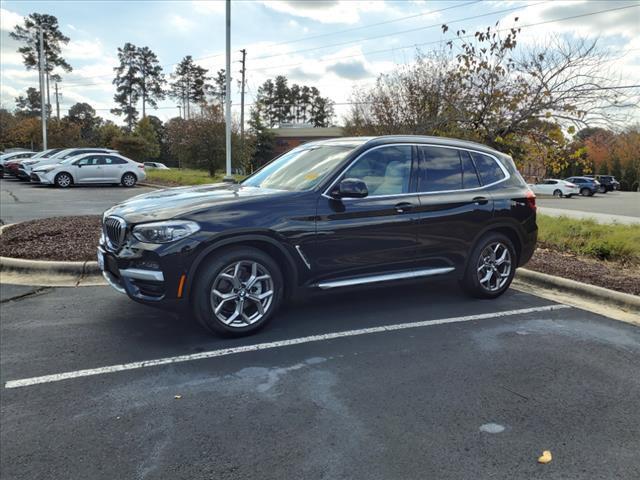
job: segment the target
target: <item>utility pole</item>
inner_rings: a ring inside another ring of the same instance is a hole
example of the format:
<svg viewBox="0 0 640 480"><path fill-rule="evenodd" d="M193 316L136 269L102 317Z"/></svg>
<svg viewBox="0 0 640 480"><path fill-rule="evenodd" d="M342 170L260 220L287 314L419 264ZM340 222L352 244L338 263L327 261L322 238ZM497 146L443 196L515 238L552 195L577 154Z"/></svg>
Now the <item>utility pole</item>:
<svg viewBox="0 0 640 480"><path fill-rule="evenodd" d="M56 109L56 116L59 121L60 119L60 114L59 97L62 94L59 94L58 87L58 83L56 80L55 85L55 89Z"/></svg>
<svg viewBox="0 0 640 480"><path fill-rule="evenodd" d="M241 147L243 153L244 151L244 108L245 86L246 60L246 48L241 50L242 55L242 59L241 82L241 101L240 124L240 133Z"/></svg>
<svg viewBox="0 0 640 480"><path fill-rule="evenodd" d="M42 26L39 29L39 64L40 90L42 130L42 149L47 150L47 106L45 100L44 84L45 68L45 63L43 33Z"/></svg>
<svg viewBox="0 0 640 480"><path fill-rule="evenodd" d="M231 177L231 87L230 82L231 76L230 43L231 7L231 0L226 0L226 70L225 74L226 78L226 93L225 100L226 104L225 113L225 125L226 147L226 176Z"/></svg>
<svg viewBox="0 0 640 480"><path fill-rule="evenodd" d="M177 107L179 110L179 115L181 119L182 117L182 109L181 105L177 105Z"/></svg>

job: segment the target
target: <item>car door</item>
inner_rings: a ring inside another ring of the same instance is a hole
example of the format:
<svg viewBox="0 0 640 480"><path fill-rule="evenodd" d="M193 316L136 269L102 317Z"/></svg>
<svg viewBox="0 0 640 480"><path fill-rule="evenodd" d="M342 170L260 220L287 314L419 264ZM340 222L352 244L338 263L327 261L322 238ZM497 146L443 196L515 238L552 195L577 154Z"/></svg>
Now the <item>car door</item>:
<svg viewBox="0 0 640 480"><path fill-rule="evenodd" d="M102 167L98 163L99 157L86 156L74 162L75 168L75 183L98 183L102 181Z"/></svg>
<svg viewBox="0 0 640 480"><path fill-rule="evenodd" d="M117 157L105 155L98 158L98 163L102 168L102 181L106 183L120 183L123 174L126 161Z"/></svg>
<svg viewBox="0 0 640 480"><path fill-rule="evenodd" d="M486 186L482 184L482 178L477 169L471 152L451 147L439 146L422 146L418 148L419 154L419 175L418 186L420 205L416 212L417 222L418 248L416 258L418 268L437 269L449 269L461 272L464 268L466 258L476 237L493 217L493 200Z"/></svg>
<svg viewBox="0 0 640 480"><path fill-rule="evenodd" d="M334 183L346 178L356 178L365 182L369 194L364 198L352 198L336 199L327 194L331 187L319 198L317 210L317 237L306 252L312 259L316 276L321 278L336 277L364 276L393 271L405 271L413 268L417 242L414 211L419 205L418 196L415 192L415 146L401 144L374 147L366 151L351 163Z"/></svg>

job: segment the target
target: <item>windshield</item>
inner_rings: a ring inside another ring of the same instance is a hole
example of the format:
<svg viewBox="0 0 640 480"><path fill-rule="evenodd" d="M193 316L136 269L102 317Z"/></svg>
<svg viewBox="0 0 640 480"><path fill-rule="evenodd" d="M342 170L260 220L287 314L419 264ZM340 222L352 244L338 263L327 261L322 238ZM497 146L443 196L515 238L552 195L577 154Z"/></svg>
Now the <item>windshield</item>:
<svg viewBox="0 0 640 480"><path fill-rule="evenodd" d="M311 146L297 148L281 156L242 182L242 185L282 190L299 191L312 189L334 170L334 168L355 148L352 146Z"/></svg>

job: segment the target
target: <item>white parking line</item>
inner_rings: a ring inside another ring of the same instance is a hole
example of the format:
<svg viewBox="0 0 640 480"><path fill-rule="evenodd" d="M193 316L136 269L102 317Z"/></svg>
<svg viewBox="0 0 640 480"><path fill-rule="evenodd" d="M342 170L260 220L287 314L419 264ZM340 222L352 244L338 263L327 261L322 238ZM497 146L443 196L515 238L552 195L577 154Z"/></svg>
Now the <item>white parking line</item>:
<svg viewBox="0 0 640 480"><path fill-rule="evenodd" d="M532 313L552 311L572 307L562 304L528 308L481 314L415 322L389 325L315 335L271 342L210 351L193 354L115 365L91 369L87 369L42 376L9 381L5 383L5 388L16 388L77 378L145 368L211 358L302 344L377 333L409 329L495 318Z"/></svg>

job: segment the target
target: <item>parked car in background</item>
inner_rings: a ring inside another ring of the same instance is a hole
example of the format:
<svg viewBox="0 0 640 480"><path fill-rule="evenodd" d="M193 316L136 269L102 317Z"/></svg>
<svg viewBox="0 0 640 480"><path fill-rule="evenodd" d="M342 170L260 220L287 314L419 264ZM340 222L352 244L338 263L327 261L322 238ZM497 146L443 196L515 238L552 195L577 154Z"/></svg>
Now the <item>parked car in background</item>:
<svg viewBox="0 0 640 480"><path fill-rule="evenodd" d="M575 176L564 179L567 181L575 184L579 187L580 195L585 196L592 196L599 191L600 185L598 181L593 178L585 176Z"/></svg>
<svg viewBox="0 0 640 480"><path fill-rule="evenodd" d="M47 158L35 159L31 159L23 163L17 175L21 178L26 178L30 179L32 170L36 167L56 164L62 161L70 158L76 156L89 153L111 153L118 154L117 150L103 148L92 147L88 148L74 148L64 149Z"/></svg>
<svg viewBox="0 0 640 480"><path fill-rule="evenodd" d="M0 178L3 178L5 173L5 164L14 160L22 160L27 159L31 157L36 154L36 152L30 151L16 151L12 152L6 153L0 156Z"/></svg>
<svg viewBox="0 0 640 480"><path fill-rule="evenodd" d="M145 167L148 169L153 169L168 170L171 169L164 164L159 162L158 162L144 162Z"/></svg>
<svg viewBox="0 0 640 480"><path fill-rule="evenodd" d="M606 193L610 191L619 190L620 188L620 183L616 180L614 176L610 175L597 175L589 177L594 178L600 183L599 193Z"/></svg>
<svg viewBox="0 0 640 480"><path fill-rule="evenodd" d="M306 143L280 156L237 185L230 183L164 189L132 198L105 211L97 261L109 284L135 301L164 308L172 306L193 314L209 331L229 335L249 334L263 326L274 314L282 300L305 289L329 289L443 275L458 279L467 293L482 298L496 298L508 289L517 267L524 265L534 252L537 234L535 197L520 175L511 157L481 144L444 138L416 136L391 136L387 137L338 139Z"/></svg>
<svg viewBox="0 0 640 480"><path fill-rule="evenodd" d="M32 170L31 181L43 184L50 184L63 188L76 184L94 183L99 184L120 184L126 187L134 187L137 182L146 178L143 164L134 161L116 153L89 153L70 157L57 164L43 166L39 165Z"/></svg>
<svg viewBox="0 0 640 480"><path fill-rule="evenodd" d="M529 184L529 186L535 194L552 195L555 197L566 197L570 198L571 196L580 194L580 188L575 184L566 180L556 179L547 179L535 184Z"/></svg>

